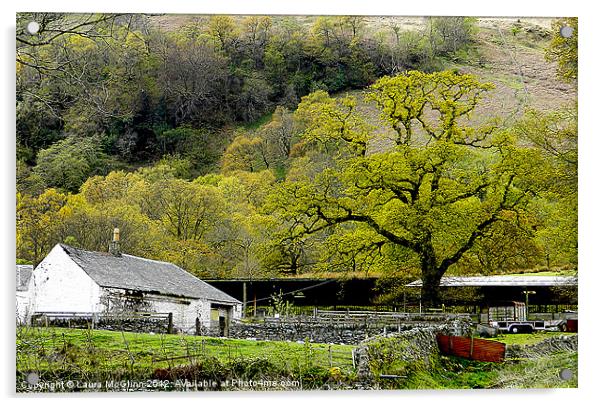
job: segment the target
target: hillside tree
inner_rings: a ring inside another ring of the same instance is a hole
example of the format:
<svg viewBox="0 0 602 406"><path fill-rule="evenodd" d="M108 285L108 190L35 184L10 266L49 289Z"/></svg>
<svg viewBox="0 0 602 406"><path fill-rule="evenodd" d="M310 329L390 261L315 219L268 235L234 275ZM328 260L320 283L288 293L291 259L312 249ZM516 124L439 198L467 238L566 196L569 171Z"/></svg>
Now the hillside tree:
<svg viewBox="0 0 602 406"><path fill-rule="evenodd" d="M439 283L444 274L480 241L487 238L492 226L500 222L520 223L525 216L530 199L545 189L544 175L547 170L538 150L518 146L511 134L496 130L495 125L471 126L468 119L486 92L494 88L492 84L478 82L474 76L446 71L429 74L412 71L399 76L382 78L373 85L368 99L375 102L383 118L396 132L395 147L384 152L368 153L362 146L366 143L367 133L353 130L359 120L351 102L341 107L349 112L346 116L330 99L309 97L302 101L299 110L308 110L313 115L320 115L321 108L332 113L322 115L322 136L338 139L340 153L335 166L324 170L312 177L284 183L274 197L279 214L289 221L295 219L297 236L315 233L327 229L335 230L342 225L353 223L362 228L365 241L386 246L390 245L408 252L410 260L420 269L423 283L422 300L428 307L440 304ZM313 126L309 135L320 133L318 127Z"/></svg>

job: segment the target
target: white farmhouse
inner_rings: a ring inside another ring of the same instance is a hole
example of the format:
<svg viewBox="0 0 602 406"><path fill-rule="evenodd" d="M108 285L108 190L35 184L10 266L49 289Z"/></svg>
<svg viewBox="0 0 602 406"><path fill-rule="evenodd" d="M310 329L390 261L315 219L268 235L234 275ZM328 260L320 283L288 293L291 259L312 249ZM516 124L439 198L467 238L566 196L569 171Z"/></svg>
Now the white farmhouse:
<svg viewBox="0 0 602 406"><path fill-rule="evenodd" d="M194 333L197 323L207 328L214 328L219 326L222 334L232 320L241 318L241 302L201 280L172 263L157 261L120 253L115 239L111 246L110 252L92 252L74 248L63 244L57 244L37 267L33 270L32 295L32 313L72 312L77 313L120 313L143 312L172 313L174 327L183 332Z"/></svg>

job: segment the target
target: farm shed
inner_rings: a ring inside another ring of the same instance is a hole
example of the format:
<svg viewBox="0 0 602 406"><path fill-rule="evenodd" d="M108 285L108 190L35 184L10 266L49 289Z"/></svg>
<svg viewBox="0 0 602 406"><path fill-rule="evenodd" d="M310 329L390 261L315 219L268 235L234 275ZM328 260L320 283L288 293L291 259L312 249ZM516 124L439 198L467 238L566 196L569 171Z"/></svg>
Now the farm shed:
<svg viewBox="0 0 602 406"><path fill-rule="evenodd" d="M473 302L482 306L487 306L504 301L525 301L527 292L529 292L528 301L530 305L540 306L553 305L567 305L576 304L577 298L578 278L574 276L545 276L534 274L514 275L470 276L458 276L442 277L440 287L444 290L452 291L467 288L475 289L479 298ZM422 286L422 280L416 280L405 286L418 289ZM466 304L471 300L465 299Z"/></svg>
<svg viewBox="0 0 602 406"><path fill-rule="evenodd" d="M281 293L284 300L288 301L298 307L319 307L336 308L374 307L374 300L376 296L375 290L377 278L351 278L347 279L329 278L290 278L228 279L205 280L211 285L246 303L249 308L256 306L260 307L271 306L273 296Z"/></svg>
<svg viewBox="0 0 602 406"><path fill-rule="evenodd" d="M165 313L172 313L173 327L183 332L194 333L198 327L213 328L219 327L222 334L227 333L227 327L231 320L241 318L241 302L192 275L174 264L123 254L118 249L118 244L114 241L109 252L94 252L78 249L58 243L33 271L32 300L33 313L54 313L63 312L105 314L122 314L142 312Z"/></svg>
<svg viewBox="0 0 602 406"><path fill-rule="evenodd" d="M30 287L31 277L33 270L33 265L16 265L16 321L20 324L26 323L30 315L30 296L31 292Z"/></svg>

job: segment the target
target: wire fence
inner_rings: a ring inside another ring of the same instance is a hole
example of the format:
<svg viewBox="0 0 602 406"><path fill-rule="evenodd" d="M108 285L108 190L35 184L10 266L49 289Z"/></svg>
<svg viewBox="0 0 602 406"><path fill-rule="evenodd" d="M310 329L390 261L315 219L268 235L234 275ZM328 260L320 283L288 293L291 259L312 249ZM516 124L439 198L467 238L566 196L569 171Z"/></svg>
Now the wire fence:
<svg viewBox="0 0 602 406"><path fill-rule="evenodd" d="M169 364L180 361L194 362L199 359L204 359L208 357L215 357L229 361L254 357L263 357L267 356L272 359L277 359L290 364L296 363L321 365L331 367L337 367L348 370L353 368L353 347L329 344L319 344L301 341L296 343L284 342L272 342L267 345L263 342L255 342L252 346L247 343L243 344L238 340L234 340L200 337L196 340L186 342L185 347L186 354L179 354L178 350L165 344L165 353L152 357L152 363L158 367L165 363ZM264 347L265 351L258 350L252 347ZM177 354L179 355L166 355L164 354Z"/></svg>
<svg viewBox="0 0 602 406"><path fill-rule="evenodd" d="M101 380L128 379L144 380L157 378L161 372L167 373L170 379L211 379L223 381L229 379L271 379L277 377L298 380L303 387L313 388L333 379L340 373L349 377L354 375L353 346L320 344L305 342L276 342L179 335L132 333L100 330L26 326L17 328L16 347L17 378L23 382L32 371L46 381L75 380L90 382Z"/></svg>

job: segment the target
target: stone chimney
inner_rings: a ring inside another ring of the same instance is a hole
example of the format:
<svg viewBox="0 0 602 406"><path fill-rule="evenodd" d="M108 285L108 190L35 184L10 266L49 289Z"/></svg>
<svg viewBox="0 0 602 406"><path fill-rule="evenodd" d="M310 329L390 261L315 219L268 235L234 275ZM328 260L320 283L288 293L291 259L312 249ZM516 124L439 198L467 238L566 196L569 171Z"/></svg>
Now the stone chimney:
<svg viewBox="0 0 602 406"><path fill-rule="evenodd" d="M109 251L112 255L117 256L121 256L120 245L120 232L119 228L114 228L113 233L113 239L111 243L109 245Z"/></svg>

